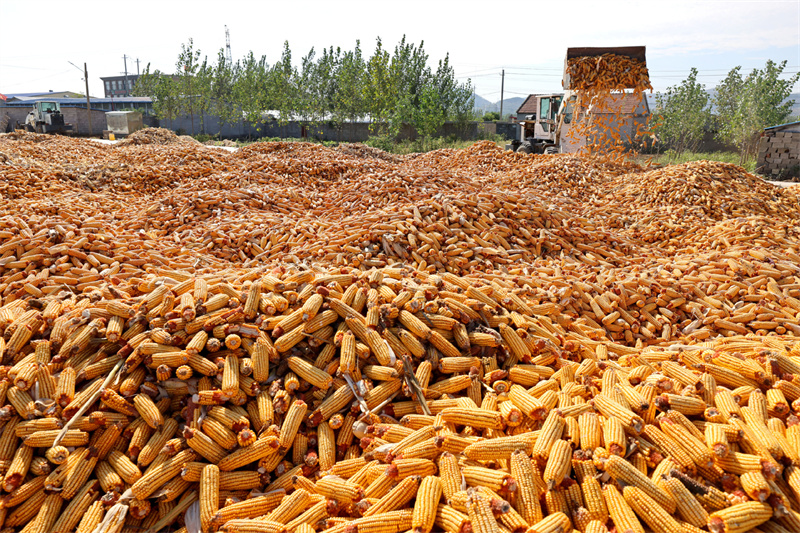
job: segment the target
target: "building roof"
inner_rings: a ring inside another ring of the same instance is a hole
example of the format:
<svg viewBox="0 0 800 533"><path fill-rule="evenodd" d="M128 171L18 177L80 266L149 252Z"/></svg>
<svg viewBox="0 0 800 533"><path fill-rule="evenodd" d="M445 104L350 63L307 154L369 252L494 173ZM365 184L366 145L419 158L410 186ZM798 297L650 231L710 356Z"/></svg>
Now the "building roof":
<svg viewBox="0 0 800 533"><path fill-rule="evenodd" d="M517 110L517 114L532 114L537 112L536 105L536 98L537 94L530 94L523 102Z"/></svg>
<svg viewBox="0 0 800 533"><path fill-rule="evenodd" d="M83 94L70 91L46 91L44 92L20 93L9 93L5 94L8 101L12 101L16 100L23 101L40 99L75 98L86 98Z"/></svg>
<svg viewBox="0 0 800 533"><path fill-rule="evenodd" d="M85 97L75 98L49 98L44 95L37 98L31 98L24 100L11 101L10 96L7 106L28 106L36 101L53 101L62 105L66 104L85 105ZM90 103L95 104L108 103L121 104L145 104L152 103L152 99L148 97L128 97L108 98L90 97Z"/></svg>
<svg viewBox="0 0 800 533"><path fill-rule="evenodd" d="M768 131L782 128L792 126L796 126L800 125L800 121L795 121L797 122L792 122L773 126L765 128L764 131Z"/></svg>

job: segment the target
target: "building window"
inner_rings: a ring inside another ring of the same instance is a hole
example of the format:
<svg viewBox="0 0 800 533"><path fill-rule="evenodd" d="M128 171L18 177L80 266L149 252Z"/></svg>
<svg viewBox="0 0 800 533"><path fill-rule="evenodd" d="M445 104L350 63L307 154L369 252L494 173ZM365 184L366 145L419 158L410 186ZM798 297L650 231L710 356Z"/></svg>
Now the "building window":
<svg viewBox="0 0 800 533"><path fill-rule="evenodd" d="M110 91L110 85L109 81L105 81L105 88L106 92Z"/></svg>

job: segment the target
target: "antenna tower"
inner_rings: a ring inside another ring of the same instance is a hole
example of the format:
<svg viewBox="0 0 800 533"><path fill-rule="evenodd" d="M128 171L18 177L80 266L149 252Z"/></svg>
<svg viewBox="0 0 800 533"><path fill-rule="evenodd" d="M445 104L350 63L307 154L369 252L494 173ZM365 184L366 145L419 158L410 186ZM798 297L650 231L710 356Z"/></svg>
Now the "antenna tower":
<svg viewBox="0 0 800 533"><path fill-rule="evenodd" d="M226 61L230 66L232 63L232 57L230 41L230 34L226 24L225 28L226 44Z"/></svg>

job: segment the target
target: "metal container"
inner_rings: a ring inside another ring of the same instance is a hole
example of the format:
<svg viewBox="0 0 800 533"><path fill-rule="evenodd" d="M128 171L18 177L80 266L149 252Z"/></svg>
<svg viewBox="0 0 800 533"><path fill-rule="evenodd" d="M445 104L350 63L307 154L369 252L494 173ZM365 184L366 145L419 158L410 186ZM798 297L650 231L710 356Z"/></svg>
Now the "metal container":
<svg viewBox="0 0 800 533"><path fill-rule="evenodd" d="M112 111L106 113L107 125L107 129L117 136L121 136L128 135L144 127L141 113L133 111Z"/></svg>

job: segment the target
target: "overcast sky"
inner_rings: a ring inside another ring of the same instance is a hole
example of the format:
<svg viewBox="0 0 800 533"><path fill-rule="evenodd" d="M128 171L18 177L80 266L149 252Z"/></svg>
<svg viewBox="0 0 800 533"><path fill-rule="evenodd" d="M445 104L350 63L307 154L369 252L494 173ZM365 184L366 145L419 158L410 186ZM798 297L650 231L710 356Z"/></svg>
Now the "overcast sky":
<svg viewBox="0 0 800 533"><path fill-rule="evenodd" d="M763 66L767 59L788 61L787 73L800 71L800 0L657 1L604 1L340 0L294 0L286 1L202 0L70 1L0 0L0 93L70 90L83 93L83 62L88 64L91 96L103 96L100 77L118 75L124 71L123 55L128 55L127 70L132 74L149 63L155 68L172 72L182 43L193 37L195 46L212 60L225 44L225 24L229 29L234 61L252 50L257 56L266 55L270 64L280 56L283 42L288 39L296 62L313 46L318 50L331 45L350 50L359 38L365 57L372 54L378 36L391 50L404 34L416 44L423 40L433 66L448 53L460 80L472 79L478 94L496 102L500 98L501 70L505 69L505 98L537 92L559 91L565 50L571 46L646 46L648 66L656 91L684 80L691 66L699 68L701 81L711 88L733 67L741 65L745 71Z"/></svg>

